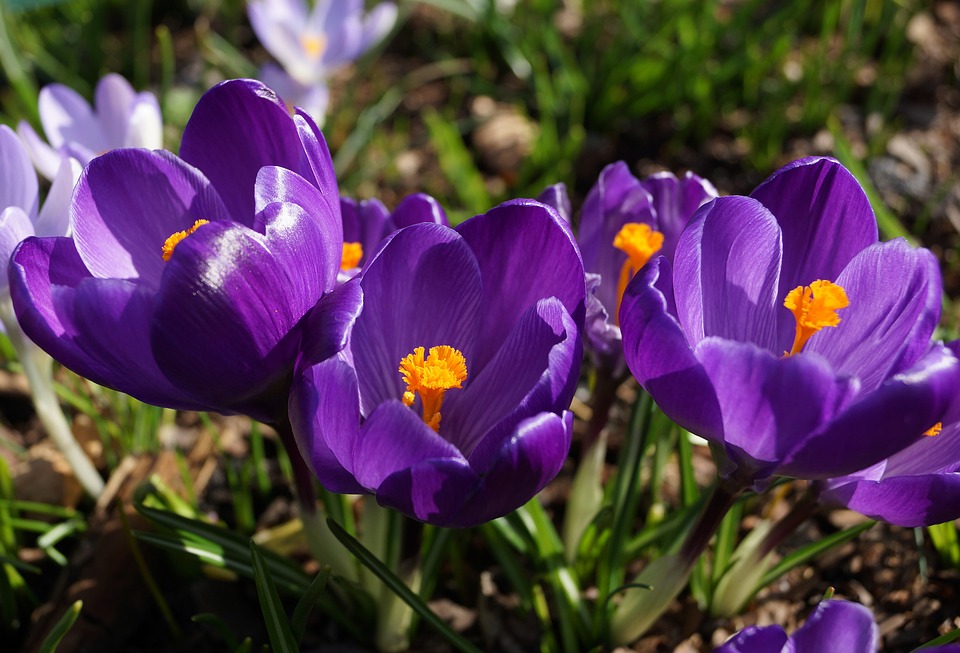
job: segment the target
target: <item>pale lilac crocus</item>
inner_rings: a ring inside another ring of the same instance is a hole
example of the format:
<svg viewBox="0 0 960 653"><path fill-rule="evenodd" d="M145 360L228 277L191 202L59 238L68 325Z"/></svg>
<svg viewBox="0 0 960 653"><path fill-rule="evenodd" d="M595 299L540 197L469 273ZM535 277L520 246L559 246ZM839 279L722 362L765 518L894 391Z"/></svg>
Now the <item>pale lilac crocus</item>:
<svg viewBox="0 0 960 653"><path fill-rule="evenodd" d="M95 157L109 150L124 147L140 147L159 150L162 146L162 118L156 97L150 92L138 92L119 74L108 74L99 81L96 87L93 107L73 89L61 84L50 84L41 90L39 98L39 112L46 143L26 121L21 121L17 129L38 171L48 180L55 176L63 157L71 156L85 166Z"/></svg>
<svg viewBox="0 0 960 653"><path fill-rule="evenodd" d="M377 43L392 29L397 17L397 6L392 3L381 3L367 14L361 0L318 0L311 8L305 0L254 0L248 3L248 15L253 29L263 46L283 66L267 65L261 71L262 80L276 90L289 106L299 106L317 120L323 121L329 97L327 81L333 72L354 60Z"/></svg>

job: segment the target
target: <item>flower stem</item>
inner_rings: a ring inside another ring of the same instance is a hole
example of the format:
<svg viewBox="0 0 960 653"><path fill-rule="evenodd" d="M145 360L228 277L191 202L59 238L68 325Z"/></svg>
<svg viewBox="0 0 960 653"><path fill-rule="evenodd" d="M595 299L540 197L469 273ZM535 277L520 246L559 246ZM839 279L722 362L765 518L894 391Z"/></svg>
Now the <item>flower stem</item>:
<svg viewBox="0 0 960 653"><path fill-rule="evenodd" d="M0 304L0 319L15 350L29 382L33 403L37 414L47 433L64 456L77 480L87 493L95 499L99 497L104 487L104 481L73 435L54 390L51 358L24 334L16 318L8 292L4 292Z"/></svg>

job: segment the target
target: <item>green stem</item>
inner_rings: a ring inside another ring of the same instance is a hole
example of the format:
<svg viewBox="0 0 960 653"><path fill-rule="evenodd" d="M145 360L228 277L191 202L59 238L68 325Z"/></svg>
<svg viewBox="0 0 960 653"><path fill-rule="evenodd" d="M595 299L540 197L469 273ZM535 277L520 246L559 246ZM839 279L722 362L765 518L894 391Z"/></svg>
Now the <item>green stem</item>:
<svg viewBox="0 0 960 653"><path fill-rule="evenodd" d="M99 497L104 487L104 482L91 461L75 439L57 398L53 384L52 359L24 334L16 318L8 291L4 291L0 300L0 318L28 379L35 408L46 432L64 456L78 481L87 493L95 499Z"/></svg>

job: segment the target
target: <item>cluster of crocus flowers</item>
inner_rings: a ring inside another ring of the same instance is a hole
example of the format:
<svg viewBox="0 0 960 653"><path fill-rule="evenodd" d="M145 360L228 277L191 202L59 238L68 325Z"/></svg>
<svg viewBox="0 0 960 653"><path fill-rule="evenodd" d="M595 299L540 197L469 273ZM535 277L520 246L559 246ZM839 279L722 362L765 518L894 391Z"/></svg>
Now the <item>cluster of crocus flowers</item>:
<svg viewBox="0 0 960 653"><path fill-rule="evenodd" d="M740 485L762 484L774 474L816 479L850 474L881 461L918 440L941 420L960 389L960 363L950 348L930 340L940 312L941 284L937 261L929 251L912 247L902 240L878 243L877 222L862 189L849 172L833 159L811 158L797 161L776 172L749 197L721 197L702 207L678 240L672 264L666 257L653 258L626 288L620 315L627 364L638 380L671 419L713 443L722 475Z"/></svg>
<svg viewBox="0 0 960 653"><path fill-rule="evenodd" d="M164 151L116 149L91 161L78 183L71 206L72 237L27 238L15 252L10 271L11 295L24 331L55 358L79 374L153 404L170 407L245 413L270 422L285 414L287 395L299 343L299 323L336 284L342 253L342 231L336 183L324 139L308 115L291 116L273 92L256 81L236 80L216 86L201 98L185 130L178 158Z"/></svg>
<svg viewBox="0 0 960 653"><path fill-rule="evenodd" d="M253 0L247 4L251 26L264 47L283 67L266 64L260 71L261 79L270 86L291 106L299 106L322 124L329 99L328 80L333 72L354 60L381 40L392 29L397 17L397 6L392 3L380 3L367 14L362 3L356 0L317 0L311 9L306 0Z"/></svg>
<svg viewBox="0 0 960 653"><path fill-rule="evenodd" d="M85 166L95 157L112 149L126 147L140 147L157 150L162 147L162 118L156 97L150 92L137 93L121 75L109 74L101 79L95 88L94 108L73 89L61 84L51 84L41 89L38 105L41 122L47 141L43 140L26 121L22 121L18 126L18 131L38 171L47 179L54 179L63 158L72 157Z"/></svg>
<svg viewBox="0 0 960 653"><path fill-rule="evenodd" d="M505 514L525 503L557 474L569 450L573 417L567 409L577 383L582 349L579 332L584 314L584 277L579 252L567 225L549 207L529 199L505 203L452 229L438 224L413 224L391 235L356 277L342 286L333 296L362 296L342 350L334 357L313 356L306 342L290 404L290 416L302 453L326 488L336 492L375 494L378 502L422 521L445 526L469 527Z"/></svg>

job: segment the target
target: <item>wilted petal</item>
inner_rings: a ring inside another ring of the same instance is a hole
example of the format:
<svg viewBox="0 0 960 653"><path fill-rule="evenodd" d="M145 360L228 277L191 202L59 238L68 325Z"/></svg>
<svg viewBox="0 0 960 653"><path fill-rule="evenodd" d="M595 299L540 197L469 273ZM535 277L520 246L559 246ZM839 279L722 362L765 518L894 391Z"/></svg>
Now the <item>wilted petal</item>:
<svg viewBox="0 0 960 653"><path fill-rule="evenodd" d="M112 151L92 161L85 170L78 184L71 209L77 251L92 274L97 277L139 279L153 287L158 285L164 266L162 247L170 234L190 228L197 219L216 220L225 218L225 209L216 193L202 174L167 152L129 149Z"/></svg>

